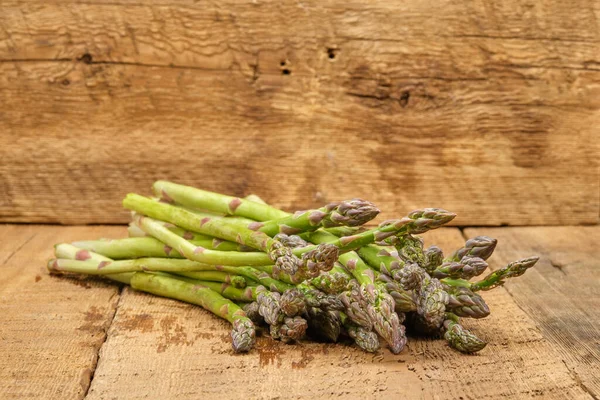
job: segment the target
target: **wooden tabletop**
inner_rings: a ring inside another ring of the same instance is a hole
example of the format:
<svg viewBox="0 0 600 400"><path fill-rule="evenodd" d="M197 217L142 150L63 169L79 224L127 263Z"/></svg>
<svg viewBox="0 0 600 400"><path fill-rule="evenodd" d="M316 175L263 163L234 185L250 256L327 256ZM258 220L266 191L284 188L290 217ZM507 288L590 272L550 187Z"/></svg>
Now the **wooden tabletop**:
<svg viewBox="0 0 600 400"><path fill-rule="evenodd" d="M600 397L600 256L598 248L599 226L578 227L448 228L425 234L426 243L436 243L446 251L461 245L465 238L483 234L499 238L498 248L490 260L492 269L521 256L540 255L541 259L535 268L506 286L483 294L493 313L486 320L469 320L464 323L490 344L477 355L463 355L449 348L443 340L409 337L408 347L397 357L385 349L369 355L347 343L329 344L309 342L287 345L260 336L252 353L234 356L230 345L228 324L196 306L148 295L95 278L72 278L49 276L45 267L54 243L79 239L126 236L124 226L0 225L0 398L95 399L240 398L390 398L443 398L466 399L531 397L593 399Z"/></svg>

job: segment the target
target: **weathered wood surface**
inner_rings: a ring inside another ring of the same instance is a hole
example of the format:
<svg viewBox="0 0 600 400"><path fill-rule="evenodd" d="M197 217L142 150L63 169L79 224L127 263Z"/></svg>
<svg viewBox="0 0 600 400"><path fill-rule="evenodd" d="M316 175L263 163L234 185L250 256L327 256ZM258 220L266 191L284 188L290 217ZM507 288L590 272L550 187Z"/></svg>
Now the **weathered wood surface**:
<svg viewBox="0 0 600 400"><path fill-rule="evenodd" d="M2 323L0 329L0 397L75 398L104 399L117 398L220 398L224 396L254 398L326 398L395 397L422 399L439 398L519 398L528 397L597 399L598 372L593 367L595 353L588 349L598 344L597 328L571 326L586 323L579 315L581 308L573 308L576 314L567 314L565 307L587 294L592 305L595 292L592 260L598 249L559 228L549 228L536 234L533 229L482 229L465 233L494 235L502 239L493 265L534 252L542 255L540 267L500 289L484 294L493 312L488 319L468 322L467 326L489 342L489 346L476 356L462 355L448 348L444 341L410 337L407 349L397 357L384 350L374 355L366 354L347 343L333 345L304 342L294 345L285 345L260 337L255 350L246 355L233 355L230 348L228 324L197 307L125 289L119 297L119 286L93 279L81 280L46 275L45 266L54 242L97 237L120 237L126 235L123 227L7 226L1 227L0 256L0 287ZM559 295L566 300L553 302L550 296L557 295L555 288L535 285L554 279L547 260L562 264L566 279L571 278L581 286L578 292L563 291ZM439 244L447 253L465 240L457 229L444 229L425 234L426 242ZM587 228L583 235L590 237L599 230ZM537 297L526 290L530 286L541 293ZM569 250L581 243L579 252ZM528 296L525 303L517 292ZM589 310L589 321L597 317Z"/></svg>
<svg viewBox="0 0 600 400"><path fill-rule="evenodd" d="M600 251L599 243L600 227L556 227L548 228L522 228L466 229L465 233L469 237L485 234L499 239L498 249L491 265L494 269L519 257L536 254L540 255L541 259L534 269L505 287L518 306L531 316L544 337L548 339L572 372L574 378L596 398L600 398Z"/></svg>
<svg viewBox="0 0 600 400"><path fill-rule="evenodd" d="M47 259L52 256L53 244L60 241L72 241L83 236L115 235L117 231L122 232L122 228L96 227L74 227L67 229L54 226L26 226L0 225L0 399L30 398L35 399L81 399L87 392L97 361L97 355L114 316L119 296L119 287L96 279L59 278L49 276L45 267Z"/></svg>
<svg viewBox="0 0 600 400"><path fill-rule="evenodd" d="M116 223L127 219L118 202L127 191L146 192L153 179L164 178L242 196L254 191L276 205L289 209L307 208L354 195L371 199L385 211L384 219L422 206L439 206L458 212L457 225L589 224L599 222L598 131L600 120L600 39L597 1L583 0L576 2L511 0L481 3L276 1L197 3L189 1L161 2L99 1L89 2L57 1L3 1L0 23L0 220L72 223Z"/></svg>

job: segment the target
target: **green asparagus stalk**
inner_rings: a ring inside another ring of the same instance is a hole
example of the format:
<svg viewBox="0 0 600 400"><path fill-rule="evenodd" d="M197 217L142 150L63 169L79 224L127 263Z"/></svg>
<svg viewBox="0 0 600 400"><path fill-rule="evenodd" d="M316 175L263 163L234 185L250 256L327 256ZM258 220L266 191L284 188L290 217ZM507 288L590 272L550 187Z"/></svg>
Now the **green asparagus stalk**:
<svg viewBox="0 0 600 400"><path fill-rule="evenodd" d="M242 276L263 286L268 287L270 291L274 291L282 293L294 287L293 285L277 280L269 276L269 274L251 267L217 266L207 265L207 267L214 267L216 271L221 271ZM174 272L180 275L186 276L191 278L203 280L196 272L189 271L187 272Z"/></svg>
<svg viewBox="0 0 600 400"><path fill-rule="evenodd" d="M244 268L242 267L232 267L226 272L218 269L219 266L198 264L187 260L138 259L130 260L106 261L84 261L68 259L53 259L48 262L48 269L53 272L62 272L81 273L91 275L99 275L111 277L115 274L121 274L130 272L143 271L175 272L185 276L185 270L188 269L195 271L192 277L199 280L228 283L237 288L242 288L246 287L247 283L245 278L235 274L235 268ZM173 263L172 261L183 261L183 263Z"/></svg>
<svg viewBox="0 0 600 400"><path fill-rule="evenodd" d="M368 245L358 249L357 252L360 257L372 268L377 271L392 270L399 269L405 264L397 256L393 256L391 252L387 249L383 247L374 245Z"/></svg>
<svg viewBox="0 0 600 400"><path fill-rule="evenodd" d="M240 252L208 250L203 247L197 246L183 238L175 234L152 218L135 215L135 220L136 224L149 234L172 248L176 249L188 259L195 261L211 264L251 266L260 265L270 265L273 263L271 259L267 254L260 252Z"/></svg>
<svg viewBox="0 0 600 400"><path fill-rule="evenodd" d="M467 255L462 258L460 262L445 262L433 271L431 275L438 279L448 278L459 279L464 279L468 280L483 273L487 269L488 265L486 261L479 257L475 257Z"/></svg>
<svg viewBox="0 0 600 400"><path fill-rule="evenodd" d="M114 260L88 250L82 249L67 243L62 243L55 245L55 256L58 258L62 258L70 260L83 261L87 261L93 263L111 262ZM132 272L126 272L124 273L117 273L105 276L107 278L128 285L133 274ZM53 267L53 263L49 262L47 265L50 273L54 273L58 272Z"/></svg>
<svg viewBox="0 0 600 400"><path fill-rule="evenodd" d="M152 237L130 237L130 238L107 240L97 240L73 242L76 247L93 251L97 253L102 254L112 259L127 259L145 257L161 257L184 258L178 251L167 245ZM210 250L229 251L245 251L247 247L230 242L222 241L218 239L210 239L208 240L194 240L189 242L193 244Z"/></svg>
<svg viewBox="0 0 600 400"><path fill-rule="evenodd" d="M337 294L343 292L347 287L351 277L345 272L331 270L331 271L322 274L310 280L310 284L319 290L325 293L330 294Z"/></svg>
<svg viewBox="0 0 600 400"><path fill-rule="evenodd" d="M200 285L196 285L176 279L157 275L137 272L131 279L131 284L132 288L157 295L176 299L198 305L210 311L214 314L232 323L233 329L231 334L232 340L232 345L235 352L245 352L250 350L254 343L255 339L255 329L254 325L241 308L231 301L223 297L216 292L207 287Z"/></svg>
<svg viewBox="0 0 600 400"><path fill-rule="evenodd" d="M110 262L113 260L105 256L86 249L83 249L67 243L61 243L54 246L55 251L54 251L56 258L61 258L73 260L88 261L92 261L99 262L106 261Z"/></svg>
<svg viewBox="0 0 600 400"><path fill-rule="evenodd" d="M297 212L293 215L269 221L254 223L251 229L258 230L265 233L271 237L279 233L291 235L307 231L315 230L321 227L327 228L344 225L349 226L359 226L373 219L380 211L371 203L367 201L359 199L354 199L337 203L332 203L319 209Z"/></svg>
<svg viewBox="0 0 600 400"><path fill-rule="evenodd" d="M509 263L508 265L491 273L482 280L471 285L470 288L472 291L489 290L502 285L505 283L506 279L520 276L524 274L526 270L534 266L540 258L534 256Z"/></svg>
<svg viewBox="0 0 600 400"><path fill-rule="evenodd" d="M242 302L252 302L256 300L256 286L248 286L244 289L236 288L229 284L207 281L198 280L181 276L176 278L177 279L186 280L187 282L206 287L216 292L222 296L233 301Z"/></svg>
<svg viewBox="0 0 600 400"><path fill-rule="evenodd" d="M335 227L324 229L325 231L338 237L344 236L348 236L356 233L358 228L354 227L346 226L339 226ZM243 199L251 201L262 204L268 206L268 203L258 196L254 194L250 194ZM287 217L292 216L292 214L277 209L272 207L274 212L278 212L282 213L282 217ZM260 218L260 215L255 215L250 218L260 221L267 221L264 219ZM288 246L293 248L296 247L303 247L301 246Z"/></svg>
<svg viewBox="0 0 600 400"><path fill-rule="evenodd" d="M468 353L472 353L480 351L485 347L487 343L477 337L469 331L463 328L460 324L459 318L455 315L451 313L446 313L446 318L443 325L445 330L444 337L448 342L450 346L461 352Z"/></svg>
<svg viewBox="0 0 600 400"><path fill-rule="evenodd" d="M299 262L287 247L263 233L242 228L234 222L225 222L227 219L221 218L217 221L212 218L200 218L193 213L177 207L162 203L134 194L128 194L122 203L125 207L153 218L173 223L181 227L201 233L211 235L222 239L234 241L266 252L275 264L274 272L276 275L281 271L286 273L293 277L297 274ZM201 247L195 247L192 251L190 243L174 239L173 234L161 226L163 232L150 222L144 226L145 218L136 217L136 222L143 230L172 247L176 247L187 258L199 261L207 261L195 258L197 254L206 251ZM149 231L149 225L153 225L153 233ZM216 262L220 264L232 264L224 262ZM178 242L179 246L171 246L173 244ZM167 237L171 242L166 241ZM162 237L158 237L159 232Z"/></svg>
<svg viewBox="0 0 600 400"><path fill-rule="evenodd" d="M128 237L132 238L141 237L147 237L147 234L136 225L132 222L130 222L127 228L128 233Z"/></svg>
<svg viewBox="0 0 600 400"><path fill-rule="evenodd" d="M408 216L401 219L384 221L376 228L349 236L339 238L329 242L339 248L341 253L346 252L360 248L374 242L381 242L392 237L423 233L429 230L438 228L453 219L457 215L441 209L428 208L411 212ZM298 250L302 253L311 250L313 246L309 246Z"/></svg>
<svg viewBox="0 0 600 400"><path fill-rule="evenodd" d="M165 181L158 181L153 184L153 190L156 196L160 197L164 201L172 203L175 202L190 207L209 210L230 215L236 215L261 221L266 221L286 217L287 213L257 202L245 200L235 197L228 196L198 189Z"/></svg>

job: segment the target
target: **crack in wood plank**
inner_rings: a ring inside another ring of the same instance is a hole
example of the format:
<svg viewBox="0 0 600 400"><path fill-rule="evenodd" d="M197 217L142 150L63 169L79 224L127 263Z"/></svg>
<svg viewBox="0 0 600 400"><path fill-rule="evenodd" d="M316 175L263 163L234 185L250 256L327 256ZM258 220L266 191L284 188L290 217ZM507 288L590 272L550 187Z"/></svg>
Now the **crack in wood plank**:
<svg viewBox="0 0 600 400"><path fill-rule="evenodd" d="M123 293L126 286L123 286L120 290L111 297L108 302L110 303L113 301L113 297L116 295L119 297L113 309L109 324L106 325L104 332L104 339L98 348L91 367L91 371L89 375L89 380L86 387L84 388L84 392L81 398L84 399L88 396L88 393L91 387L98 365L100 361L100 356L101 352L109 337L110 328L111 328L116 318L118 310L121 304L123 297Z"/></svg>
<svg viewBox="0 0 600 400"><path fill-rule="evenodd" d="M36 236L37 236L37 233L34 233L19 246L10 253L3 261L1 265L3 266L17 253L26 245Z"/></svg>

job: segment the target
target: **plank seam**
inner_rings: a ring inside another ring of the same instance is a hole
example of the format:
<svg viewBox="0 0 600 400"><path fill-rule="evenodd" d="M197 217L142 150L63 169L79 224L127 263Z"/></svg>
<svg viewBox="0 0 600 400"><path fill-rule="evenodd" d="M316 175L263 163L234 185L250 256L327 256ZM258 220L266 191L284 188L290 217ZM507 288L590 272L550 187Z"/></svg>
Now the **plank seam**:
<svg viewBox="0 0 600 400"><path fill-rule="evenodd" d="M123 294L126 287L127 286L123 286L118 293L119 298L114 308L113 313L111 317L110 322L105 329L105 335L104 339L102 343L98 348L94 361L93 365L91 367L91 371L89 383L82 397L80 398L84 399L87 398L88 394L93 382L98 365L99 365L101 352L109 337L110 328L111 328L115 320L123 298Z"/></svg>

